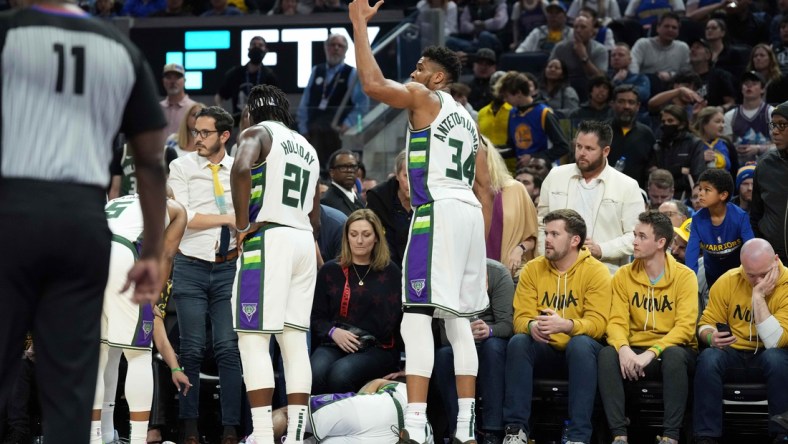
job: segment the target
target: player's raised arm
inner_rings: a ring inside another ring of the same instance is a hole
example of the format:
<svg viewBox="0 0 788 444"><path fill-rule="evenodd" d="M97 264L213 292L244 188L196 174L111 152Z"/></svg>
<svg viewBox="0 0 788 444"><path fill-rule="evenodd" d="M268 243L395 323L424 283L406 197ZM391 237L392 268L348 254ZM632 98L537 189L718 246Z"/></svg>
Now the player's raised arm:
<svg viewBox="0 0 788 444"><path fill-rule="evenodd" d="M414 86L418 89L420 85L412 84L404 85L398 82L385 78L373 55L368 34L367 23L377 12L379 7L383 4L383 0L377 1L374 6L369 6L369 0L354 0L349 5L349 15L353 25L356 62L358 77L365 94L371 98L396 108L405 109L413 109L417 102L412 90ZM427 89L422 87L423 93L428 93Z"/></svg>

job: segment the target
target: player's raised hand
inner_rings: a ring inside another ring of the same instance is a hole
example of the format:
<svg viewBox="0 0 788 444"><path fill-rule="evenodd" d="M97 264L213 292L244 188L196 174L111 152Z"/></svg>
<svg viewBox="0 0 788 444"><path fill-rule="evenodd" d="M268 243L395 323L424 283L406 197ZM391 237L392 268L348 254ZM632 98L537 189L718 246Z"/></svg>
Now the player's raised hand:
<svg viewBox="0 0 788 444"><path fill-rule="evenodd" d="M160 295L159 260L151 258L138 260L130 270L128 274L128 279L121 291L125 291L134 283L134 292L132 298L134 302L139 304L146 303L156 303Z"/></svg>
<svg viewBox="0 0 788 444"><path fill-rule="evenodd" d="M380 7L384 2L383 0L379 0L371 7L368 0L352 0L349 5L349 16L353 25L365 24L375 15Z"/></svg>

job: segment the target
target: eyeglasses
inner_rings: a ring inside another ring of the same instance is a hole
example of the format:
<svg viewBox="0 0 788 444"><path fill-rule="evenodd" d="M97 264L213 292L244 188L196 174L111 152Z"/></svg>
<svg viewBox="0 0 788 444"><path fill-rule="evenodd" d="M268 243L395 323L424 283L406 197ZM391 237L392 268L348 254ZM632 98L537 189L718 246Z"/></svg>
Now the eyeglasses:
<svg viewBox="0 0 788 444"><path fill-rule="evenodd" d="M337 170L344 172L353 172L357 171L359 167L358 164L347 164L343 165L336 165L331 168Z"/></svg>
<svg viewBox="0 0 788 444"><path fill-rule="evenodd" d="M217 133L220 131L216 130L212 131L206 130L193 130L189 132L191 133L191 135L195 138L201 138L205 139L209 137L212 133Z"/></svg>
<svg viewBox="0 0 788 444"><path fill-rule="evenodd" d="M788 122L769 122L768 125L770 131L778 130L780 132L784 131L788 126Z"/></svg>

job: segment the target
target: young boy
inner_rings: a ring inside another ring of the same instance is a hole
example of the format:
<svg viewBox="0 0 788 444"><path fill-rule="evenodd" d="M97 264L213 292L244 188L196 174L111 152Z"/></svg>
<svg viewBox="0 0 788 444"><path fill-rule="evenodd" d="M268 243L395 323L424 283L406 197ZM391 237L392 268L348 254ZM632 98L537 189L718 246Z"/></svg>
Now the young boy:
<svg viewBox="0 0 788 444"><path fill-rule="evenodd" d="M720 169L708 169L699 176L699 202L701 209L694 215L685 256L685 264L697 273L699 253L702 249L706 276L709 287L725 272L740 265L739 250L744 243L754 237L747 213L729 201L734 189L733 179L727 171Z"/></svg>
<svg viewBox="0 0 788 444"><path fill-rule="evenodd" d="M528 78L521 73L511 72L503 76L500 81L500 93L502 98L512 106L509 117L507 146L512 149L517 160L517 167L527 166L532 156L545 158L550 162L554 162L569 151L569 145L551 108L541 101L535 101L530 94L530 89ZM513 170L511 162L507 160L507 165Z"/></svg>

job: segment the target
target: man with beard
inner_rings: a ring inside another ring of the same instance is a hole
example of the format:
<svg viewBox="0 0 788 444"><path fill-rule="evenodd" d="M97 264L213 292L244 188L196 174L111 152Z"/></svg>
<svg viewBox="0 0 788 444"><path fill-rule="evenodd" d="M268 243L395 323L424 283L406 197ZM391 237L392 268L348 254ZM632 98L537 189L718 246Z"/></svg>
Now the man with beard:
<svg viewBox="0 0 788 444"><path fill-rule="evenodd" d="M273 72L270 68L263 66L263 59L267 52L267 43L261 36L256 36L251 39L248 51L249 62L245 65L235 66L226 72L223 83L214 98L216 106L221 106L223 101L228 99L232 101L231 114L239 115L245 106L252 87L263 84L277 86L277 79Z"/></svg>
<svg viewBox="0 0 788 444"><path fill-rule="evenodd" d="M568 411L571 421L567 433L569 441L575 443L591 443L592 425L591 420L596 393L597 375L597 355L602 348L599 340L604 333L611 304L611 280L604 265L594 258L584 246L587 224L575 210L560 209L544 215L544 239L540 244L545 254L530 261L523 268L513 300L514 315L513 322L515 335L510 339L506 354L505 381L506 392L503 409L503 419L506 426L505 444L528 444L528 438L534 377L569 379L569 402Z"/></svg>
<svg viewBox="0 0 788 444"><path fill-rule="evenodd" d="M488 305L485 241L492 217L493 196L484 143L480 138L476 124L465 109L446 92L448 85L459 78L461 67L458 55L445 47L427 47L411 75L411 82L404 84L385 78L372 52L367 25L384 1L377 1L373 7L365 0L353 0L349 6L354 32L359 79L365 93L374 99L396 108L408 110L407 159L410 198L413 214L403 271L403 315L401 330L408 359L406 371L408 402L404 417L404 426L399 427L399 444L418 444L431 441L426 414L428 388L434 362L434 349L431 325L433 316L444 317L447 337L453 349L458 399L458 412L453 443L475 444L475 390L478 361L469 319L482 313Z"/></svg>
<svg viewBox="0 0 788 444"><path fill-rule="evenodd" d="M298 131L304 135L317 151L320 165L325 165L330 155L341 147L340 135L355 125L367 111L369 104L369 99L361 90L357 82L357 70L344 62L349 43L343 35L331 34L324 44L326 62L314 65L310 78L302 96L297 111ZM343 109L336 124L338 128L333 127L332 123L348 90L352 91L348 102Z"/></svg>
<svg viewBox="0 0 788 444"><path fill-rule="evenodd" d="M636 121L636 117L640 104L636 87L630 84L623 84L614 88L612 102L613 118L611 124L613 135L608 158L609 162L615 165L621 157L625 157L623 173L637 181L639 187L646 189L650 165L652 164L656 139L652 131L648 126Z"/></svg>
<svg viewBox="0 0 788 444"><path fill-rule="evenodd" d="M167 126L164 129L164 136L176 133L187 111L196 103L184 92L185 82L184 77L185 71L182 65L171 63L164 66L163 71L162 83L167 95L160 103L168 122Z"/></svg>
<svg viewBox="0 0 788 444"><path fill-rule="evenodd" d="M632 252L633 232L638 216L645 208L638 184L635 180L616 170L607 163L613 131L608 124L594 121L584 121L579 124L575 145L575 163L560 166L552 169L542 185L538 207L539 237L537 248L544 249L545 225L542 219L550 212L558 209L573 208L585 219L588 234L584 245L593 256L607 265L611 273L628 262Z"/></svg>
<svg viewBox="0 0 788 444"><path fill-rule="evenodd" d="M753 195L753 184L756 166L757 165L751 164L739 168L735 180L735 192L738 194L730 201L749 214Z"/></svg>
<svg viewBox="0 0 788 444"><path fill-rule="evenodd" d="M194 386L188 397L180 393L179 417L182 422L180 442L195 444L199 443L197 424L199 416L200 383L199 372L205 348L206 334L206 319L210 317L213 347L219 370L221 389L222 422L225 427L222 443L237 443L236 428L240 423L241 389L240 359L236 335L232 322L231 297L238 253L231 231L235 231L235 218L230 190L230 173L234 160L226 153L225 144L229 138L234 119L219 106L204 108L197 116L193 134L197 150L172 161L168 185L172 188L175 199L187 209L187 228L174 261L172 293L178 308L178 322L180 330L180 360L185 373Z"/></svg>

